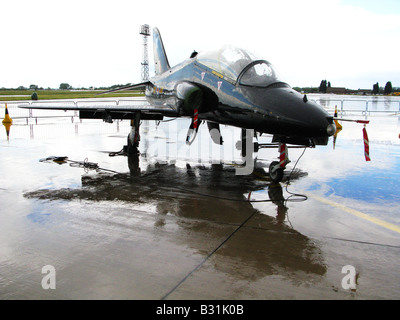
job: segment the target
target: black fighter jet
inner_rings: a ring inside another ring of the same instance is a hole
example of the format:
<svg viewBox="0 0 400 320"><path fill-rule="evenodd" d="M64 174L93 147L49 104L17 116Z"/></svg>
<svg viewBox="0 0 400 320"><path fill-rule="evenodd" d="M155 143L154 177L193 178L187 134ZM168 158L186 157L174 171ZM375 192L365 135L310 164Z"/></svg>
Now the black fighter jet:
<svg viewBox="0 0 400 320"><path fill-rule="evenodd" d="M272 162L269 169L270 178L276 182L282 181L284 169L289 162L287 155L287 144L295 146L314 147L318 145L327 145L329 137L335 135L336 128L333 116L329 114L320 106L294 90L282 80L271 63L241 48L230 46L224 46L216 50L200 53L194 52L184 61L171 69L159 30L154 27L153 34L155 76L144 82L103 92L107 93L122 90L144 90L146 99L133 104L108 105L104 103L98 105L94 104L63 106L58 107L47 104L33 103L25 108L72 110L79 110L80 119L102 119L107 122L111 122L115 119L131 119L132 130L128 137L128 153L136 152L139 144L139 126L141 120L161 120L165 117L188 117L192 119L186 138L186 143L191 145L202 122L207 123L213 141L218 144L222 144L223 140L220 133L220 124L242 128L242 156L246 157L254 148L263 147L253 143L254 132L261 134L265 133L273 135L272 145L280 149L280 161Z"/></svg>

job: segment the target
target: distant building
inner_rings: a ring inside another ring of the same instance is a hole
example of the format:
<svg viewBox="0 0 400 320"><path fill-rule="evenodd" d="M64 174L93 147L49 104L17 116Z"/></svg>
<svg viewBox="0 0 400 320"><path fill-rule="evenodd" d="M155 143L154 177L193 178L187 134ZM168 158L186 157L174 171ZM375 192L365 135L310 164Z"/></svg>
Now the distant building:
<svg viewBox="0 0 400 320"><path fill-rule="evenodd" d="M328 87L327 89L327 93L336 94L347 94L366 95L370 95L372 94L372 90L370 89L360 89L356 90L348 89L344 87Z"/></svg>
<svg viewBox="0 0 400 320"><path fill-rule="evenodd" d="M372 90L370 89L358 89L356 94L363 95L370 95L372 94Z"/></svg>
<svg viewBox="0 0 400 320"><path fill-rule="evenodd" d="M347 89L343 87L329 87L328 86L326 94L327 93L338 94L345 94L347 93Z"/></svg>

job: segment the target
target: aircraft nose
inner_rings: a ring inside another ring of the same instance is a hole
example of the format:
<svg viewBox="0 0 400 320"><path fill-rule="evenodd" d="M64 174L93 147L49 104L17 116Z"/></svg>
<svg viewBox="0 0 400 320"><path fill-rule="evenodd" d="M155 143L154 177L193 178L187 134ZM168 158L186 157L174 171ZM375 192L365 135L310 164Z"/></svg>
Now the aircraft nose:
<svg viewBox="0 0 400 320"><path fill-rule="evenodd" d="M336 127L332 116L321 106L311 99L307 95L301 94L290 87L281 85L266 90L246 89L247 95L252 97L256 105L260 106L260 109L264 109L265 114L263 119L267 119L261 131L284 136L302 139L311 139L322 144L326 143L328 137L333 136L336 132Z"/></svg>
<svg viewBox="0 0 400 320"><path fill-rule="evenodd" d="M279 111L282 116L286 121L287 124L286 129L288 135L309 137L310 138L326 138L332 136L336 133L336 127L332 117L324 108L308 97L297 92L291 88L278 88L276 94L280 96Z"/></svg>
<svg viewBox="0 0 400 320"><path fill-rule="evenodd" d="M328 137L333 136L336 132L336 126L333 120L333 117L328 114L321 106L314 102L310 101L306 103L300 108L304 111L302 118L300 118L304 128L310 130L311 136L323 136Z"/></svg>
<svg viewBox="0 0 400 320"><path fill-rule="evenodd" d="M296 92L293 89L285 92L288 103L285 109L285 113L287 114L289 119L293 120L294 124L296 121L304 134L308 134L310 136L330 136L334 135L336 131L336 127L332 116L327 113L320 105L310 99L306 95L302 95Z"/></svg>

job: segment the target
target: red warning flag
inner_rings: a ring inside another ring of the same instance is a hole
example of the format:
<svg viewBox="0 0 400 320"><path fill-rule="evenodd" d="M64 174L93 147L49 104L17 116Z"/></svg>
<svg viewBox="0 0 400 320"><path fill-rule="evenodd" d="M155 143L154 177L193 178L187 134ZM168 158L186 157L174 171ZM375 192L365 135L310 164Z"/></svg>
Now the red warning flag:
<svg viewBox="0 0 400 320"><path fill-rule="evenodd" d="M280 160L280 164L279 162L280 167L285 168L286 164L289 162L288 159L288 151L287 147L285 143L281 143L279 146Z"/></svg>
<svg viewBox="0 0 400 320"><path fill-rule="evenodd" d="M193 126L194 129L197 129L198 125L198 109L195 109L194 111Z"/></svg>
<svg viewBox="0 0 400 320"><path fill-rule="evenodd" d="M371 161L371 159L369 153L369 141L367 132L365 127L365 125L363 129L364 145L365 157L366 161Z"/></svg>

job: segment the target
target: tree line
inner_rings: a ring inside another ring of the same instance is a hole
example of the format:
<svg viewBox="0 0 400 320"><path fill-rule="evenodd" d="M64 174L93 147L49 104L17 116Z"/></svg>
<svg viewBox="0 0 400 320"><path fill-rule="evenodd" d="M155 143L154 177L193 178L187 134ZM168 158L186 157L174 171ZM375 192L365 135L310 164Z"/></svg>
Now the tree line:
<svg viewBox="0 0 400 320"><path fill-rule="evenodd" d="M68 83L61 83L58 88L49 88L51 87L46 88L46 89L35 84L31 84L29 87L21 86L20 86L16 88L0 88L3 90L55 90L73 90L71 89L80 90L109 90L114 89L119 87L131 85L131 83L125 84L118 84L110 86L95 87L93 86L87 88L85 87L75 88Z"/></svg>
<svg viewBox="0 0 400 320"><path fill-rule="evenodd" d="M328 89L332 87L331 82L326 80L322 80L319 87L294 87L294 89L300 92L309 93L327 93ZM391 81L388 81L385 86L386 87L381 87L378 82L374 84L373 83L372 90L371 89L372 94L381 94L388 95L395 92L400 92L400 87L393 87Z"/></svg>
<svg viewBox="0 0 400 320"><path fill-rule="evenodd" d="M322 80L319 87L293 87L296 91L307 93L326 93L331 86L331 82L326 80ZM393 87L391 81L388 81L384 87L380 87L378 82L372 85L372 94L383 94L387 95L396 92L400 92L400 87ZM131 83L125 84L118 84L107 87L94 87L92 86L88 88L74 88L68 83L60 83L58 90L70 90L74 89L79 90L109 90L114 89L119 87L131 85ZM42 90L54 90L50 88L45 89L35 84L31 84L29 87L19 86L17 90L35 90L33 91ZM3 90L7 90L6 88L2 88ZM16 89L8 89L10 90L14 90Z"/></svg>
<svg viewBox="0 0 400 320"><path fill-rule="evenodd" d="M384 88L380 87L378 81L377 83L373 85L373 88L372 93L375 94L382 94L382 93L386 95L390 94L393 92L397 92L398 90L398 88L397 87L395 91L394 89L391 82L389 81L388 81L385 86Z"/></svg>
<svg viewBox="0 0 400 320"><path fill-rule="evenodd" d="M374 94L383 94L387 95L392 93L393 91L393 87L391 81L388 81L385 86L384 88L380 87L378 81L377 83L373 85L372 92ZM328 88L332 87L331 86L331 83L326 80L322 80L319 87L319 92L322 93L326 93Z"/></svg>

